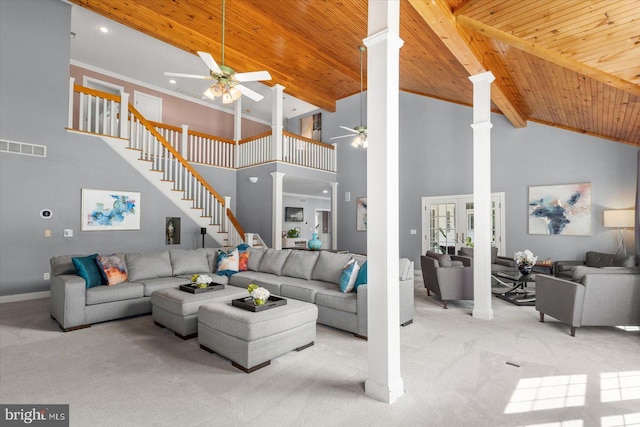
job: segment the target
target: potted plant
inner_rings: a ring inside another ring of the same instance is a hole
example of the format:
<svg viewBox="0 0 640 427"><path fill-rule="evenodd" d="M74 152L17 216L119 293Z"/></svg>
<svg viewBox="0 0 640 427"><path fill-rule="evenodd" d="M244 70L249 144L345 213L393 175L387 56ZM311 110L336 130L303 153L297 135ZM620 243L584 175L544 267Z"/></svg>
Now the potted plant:
<svg viewBox="0 0 640 427"><path fill-rule="evenodd" d="M296 228L288 230L287 235L288 238L298 238L299 236L299 232Z"/></svg>

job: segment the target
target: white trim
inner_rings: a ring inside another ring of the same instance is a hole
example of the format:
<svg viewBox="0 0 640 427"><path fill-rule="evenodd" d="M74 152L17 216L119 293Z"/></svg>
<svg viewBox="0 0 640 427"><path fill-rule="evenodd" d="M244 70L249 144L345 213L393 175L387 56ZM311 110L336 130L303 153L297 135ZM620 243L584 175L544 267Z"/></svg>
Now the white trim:
<svg viewBox="0 0 640 427"><path fill-rule="evenodd" d="M70 60L71 65L77 66L88 70L96 72L143 87L185 100L206 107L221 111L233 115L235 110L229 108L225 108L180 93L175 91L171 91L161 87L153 85L116 73L109 71L75 60ZM242 117L261 124L271 126L271 122L248 115L243 114Z"/></svg>
<svg viewBox="0 0 640 427"><path fill-rule="evenodd" d="M283 196L298 197L308 198L324 200L331 200L331 198L329 197L312 195L297 193L293 193L283 192ZM330 209L321 209L324 210L330 211Z"/></svg>
<svg viewBox="0 0 640 427"><path fill-rule="evenodd" d="M107 87L116 91L118 96L124 91L124 87L113 83L104 81L87 75L83 75L83 86L91 88L90 84L95 84L95 85Z"/></svg>
<svg viewBox="0 0 640 427"><path fill-rule="evenodd" d="M0 304L15 302L31 300L47 298L50 298L50 291L40 291L42 292L37 292L17 294L4 296L0 296Z"/></svg>

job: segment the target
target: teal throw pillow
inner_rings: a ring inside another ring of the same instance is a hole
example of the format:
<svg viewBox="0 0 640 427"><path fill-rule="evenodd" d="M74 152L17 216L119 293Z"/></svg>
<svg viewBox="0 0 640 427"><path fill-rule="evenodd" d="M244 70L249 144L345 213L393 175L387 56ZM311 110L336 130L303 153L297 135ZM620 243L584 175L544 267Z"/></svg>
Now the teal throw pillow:
<svg viewBox="0 0 640 427"><path fill-rule="evenodd" d="M72 258L72 261L76 270L76 273L84 279L86 283L86 288L89 288L105 284L104 278L97 265L97 254L84 257L76 257Z"/></svg>
<svg viewBox="0 0 640 427"><path fill-rule="evenodd" d="M357 290L358 287L363 284L367 284L367 271L368 267L367 266L368 261L366 261L362 266L360 269L354 286L354 290Z"/></svg>
<svg viewBox="0 0 640 427"><path fill-rule="evenodd" d="M230 277L232 274L238 273L239 269L239 258L240 258L238 249L236 248L228 252L220 251L217 258L216 269L216 274Z"/></svg>
<svg viewBox="0 0 640 427"><path fill-rule="evenodd" d="M350 260L347 264L343 269L341 274L340 281L340 288L341 292L346 293L353 291L354 287L358 274L359 270L359 266L355 260Z"/></svg>

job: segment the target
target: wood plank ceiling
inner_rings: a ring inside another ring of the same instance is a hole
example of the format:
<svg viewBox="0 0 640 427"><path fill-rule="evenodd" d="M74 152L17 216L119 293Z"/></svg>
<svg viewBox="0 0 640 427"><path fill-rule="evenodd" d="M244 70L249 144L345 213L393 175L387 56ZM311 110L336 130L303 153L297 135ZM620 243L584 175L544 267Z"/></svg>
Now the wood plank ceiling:
<svg viewBox="0 0 640 427"><path fill-rule="evenodd" d="M400 36L404 41L400 56L400 89L405 91L467 105L472 103L472 86L467 76L487 69L497 77L492 91L493 109L504 114L515 127L522 127L529 120L640 146L640 0L401 0ZM267 69L273 77L271 83L285 86L285 92L330 111L335 111L335 101L360 91L358 47L367 35L367 0L226 0L225 64L240 72ZM222 33L221 0L70 0L74 3L189 52L207 51L220 61Z"/></svg>

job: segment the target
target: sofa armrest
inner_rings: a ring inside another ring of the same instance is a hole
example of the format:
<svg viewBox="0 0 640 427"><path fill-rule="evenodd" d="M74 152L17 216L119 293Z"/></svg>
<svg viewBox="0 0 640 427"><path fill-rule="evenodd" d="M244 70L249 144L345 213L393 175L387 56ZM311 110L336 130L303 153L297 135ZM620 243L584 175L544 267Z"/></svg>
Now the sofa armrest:
<svg viewBox="0 0 640 427"><path fill-rule="evenodd" d="M571 275L571 270L576 266L585 265L584 261L569 260L567 261L554 261L554 275L559 276L563 276L567 277Z"/></svg>
<svg viewBox="0 0 640 427"><path fill-rule="evenodd" d="M441 267L436 269L437 281L438 279L440 293L439 295L442 300L467 299L473 299L473 269L469 267Z"/></svg>
<svg viewBox="0 0 640 427"><path fill-rule="evenodd" d="M368 309L367 302L368 288L368 284L362 284L356 289L357 293L357 304L356 308L357 312L357 330L358 335L365 337L367 336Z"/></svg>
<svg viewBox="0 0 640 427"><path fill-rule="evenodd" d="M461 262L461 265L465 267L472 267L473 265L473 258L467 256L455 255L450 255L451 260L453 261L457 261Z"/></svg>
<svg viewBox="0 0 640 427"><path fill-rule="evenodd" d="M86 323L85 313L86 299L86 282L82 277L75 275L58 275L51 278L50 301L50 310L51 316L59 322L61 326L65 330L85 325Z"/></svg>
<svg viewBox="0 0 640 427"><path fill-rule="evenodd" d="M547 275L538 274L536 277L536 310L543 314L553 317L573 327L581 326L582 313L585 293L585 288L582 284L559 278Z"/></svg>

